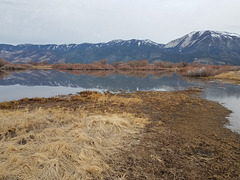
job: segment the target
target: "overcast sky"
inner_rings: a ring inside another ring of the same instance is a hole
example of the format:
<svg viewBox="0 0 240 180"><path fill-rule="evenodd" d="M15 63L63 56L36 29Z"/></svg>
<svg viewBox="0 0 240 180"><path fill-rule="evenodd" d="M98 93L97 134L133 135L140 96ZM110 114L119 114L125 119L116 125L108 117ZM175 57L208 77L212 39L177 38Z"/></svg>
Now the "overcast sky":
<svg viewBox="0 0 240 180"><path fill-rule="evenodd" d="M166 43L193 31L204 30L209 30L226 31L240 34L240 0L0 0L0 43L18 44L25 43L43 44L52 43L58 44L92 42L90 43L105 42L115 39L150 39L158 43Z"/></svg>

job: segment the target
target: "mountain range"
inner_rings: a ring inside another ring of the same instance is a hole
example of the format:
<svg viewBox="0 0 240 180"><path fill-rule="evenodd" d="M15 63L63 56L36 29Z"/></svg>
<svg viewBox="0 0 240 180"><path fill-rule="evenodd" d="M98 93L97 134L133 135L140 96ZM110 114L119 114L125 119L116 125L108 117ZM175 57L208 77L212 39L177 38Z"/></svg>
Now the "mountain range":
<svg viewBox="0 0 240 180"><path fill-rule="evenodd" d="M135 39L129 40L115 40L105 43L99 43L65 44L59 45L51 44L45 45L23 44L18 45L0 44L0 57L10 62L15 63L40 62L57 63L91 63L98 60L105 59L110 63L118 61L125 62L133 60L139 60L146 59L150 61L160 60L174 62L199 62L207 64L225 64L240 65L240 35L233 33L214 31L206 30L208 31L200 31L192 32L178 39L172 41L166 44L159 44L149 40L139 40Z"/></svg>

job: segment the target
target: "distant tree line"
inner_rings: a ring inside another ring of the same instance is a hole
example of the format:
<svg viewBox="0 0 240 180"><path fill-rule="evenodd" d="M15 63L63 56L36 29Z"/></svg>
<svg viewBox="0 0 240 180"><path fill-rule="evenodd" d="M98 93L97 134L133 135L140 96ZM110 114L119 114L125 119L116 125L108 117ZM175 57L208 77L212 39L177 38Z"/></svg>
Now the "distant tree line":
<svg viewBox="0 0 240 180"><path fill-rule="evenodd" d="M108 61L106 60L101 60L97 61L92 62L94 63L88 64L73 64L75 63L69 64L56 64L52 65L53 70L54 69L71 70L117 70L164 70L172 68L181 68L187 66L187 63L182 62L177 64L169 62L161 61L154 61L153 63L149 63L149 61L147 60L137 60L126 62L113 62L112 64L108 64Z"/></svg>
<svg viewBox="0 0 240 180"><path fill-rule="evenodd" d="M184 62L174 63L160 60L156 60L151 63L147 60L137 60L126 62L113 62L112 64L108 64L108 61L104 59L96 61L92 63L88 64L82 64L72 63L64 64L66 63L48 65L48 62L32 62L25 64L13 64L6 61L0 58L0 70L15 70L38 69L43 69L47 66L50 68L58 70L103 70L132 71L173 71L180 72L183 76L198 77L206 77L216 75L224 72L231 71L235 71L240 70L240 66L220 65L204 65L197 62L189 63L189 64Z"/></svg>
<svg viewBox="0 0 240 180"><path fill-rule="evenodd" d="M0 70L11 70L9 71L14 70L22 70L31 69L32 67L32 65L30 64L13 64L6 61L1 58L0 59Z"/></svg>

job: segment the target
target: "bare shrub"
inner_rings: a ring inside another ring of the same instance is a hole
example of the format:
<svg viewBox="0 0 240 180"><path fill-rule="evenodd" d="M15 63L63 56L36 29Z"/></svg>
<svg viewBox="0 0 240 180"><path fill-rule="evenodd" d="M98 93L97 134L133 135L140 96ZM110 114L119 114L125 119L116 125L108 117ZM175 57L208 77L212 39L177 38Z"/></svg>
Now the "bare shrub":
<svg viewBox="0 0 240 180"><path fill-rule="evenodd" d="M203 65L198 62L193 62L188 65L191 67L201 67L205 65Z"/></svg>
<svg viewBox="0 0 240 180"><path fill-rule="evenodd" d="M74 63L70 64L55 64L51 66L53 69L68 70L111 70L115 68L113 66L108 64L103 64L105 65L101 64L98 60L97 64L96 62L92 64L78 64Z"/></svg>
<svg viewBox="0 0 240 180"><path fill-rule="evenodd" d="M113 62L112 65L114 68L118 68L122 63L123 62Z"/></svg>
<svg viewBox="0 0 240 180"><path fill-rule="evenodd" d="M133 68L127 63L123 63L119 65L117 69L122 70L130 70Z"/></svg>
<svg viewBox="0 0 240 180"><path fill-rule="evenodd" d="M0 67L2 67L7 64L9 63L1 58L0 59Z"/></svg>
<svg viewBox="0 0 240 180"><path fill-rule="evenodd" d="M218 66L214 65L204 66L202 65L199 67L192 68L187 70L185 74L186 76L195 77L205 77L217 75L221 73L226 72L230 69L229 68L228 66Z"/></svg>
<svg viewBox="0 0 240 180"><path fill-rule="evenodd" d="M108 64L108 61L104 59L96 61L94 61L93 64L100 65L104 65Z"/></svg>
<svg viewBox="0 0 240 180"><path fill-rule="evenodd" d="M156 66L158 66L164 68L170 68L174 67L174 63L164 61L158 60L157 60L152 63Z"/></svg>
<svg viewBox="0 0 240 180"><path fill-rule="evenodd" d="M180 62L175 65L175 66L179 68L182 68L187 66L188 64L184 62Z"/></svg>
<svg viewBox="0 0 240 180"><path fill-rule="evenodd" d="M130 61L126 63L128 65L134 69L138 67L144 67L148 65L148 60L136 60L134 61Z"/></svg>

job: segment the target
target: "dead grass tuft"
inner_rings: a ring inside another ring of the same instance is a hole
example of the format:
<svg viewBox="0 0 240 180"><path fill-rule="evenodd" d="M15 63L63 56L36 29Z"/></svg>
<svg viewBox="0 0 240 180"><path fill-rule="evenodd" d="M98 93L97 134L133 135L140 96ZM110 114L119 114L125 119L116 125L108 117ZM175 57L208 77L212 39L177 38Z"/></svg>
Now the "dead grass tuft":
<svg viewBox="0 0 240 180"><path fill-rule="evenodd" d="M69 100L70 101L92 101L90 102L105 104L103 103L118 104L128 105L133 104L142 103L142 100L138 98L132 97L123 97L109 93L101 94L103 93L88 91L83 91L85 92L81 92L80 95L76 95L71 97Z"/></svg>
<svg viewBox="0 0 240 180"><path fill-rule="evenodd" d="M0 110L0 140L1 144L0 149L0 179L100 179L103 173L111 172L111 168L106 162L108 158L112 154L117 152L117 148L131 145L130 139L140 132L148 120L134 117L129 114L109 114L101 115L91 114L81 109L72 110L67 108L59 108L45 109L39 108L31 111L27 109L13 110ZM101 97L97 100L105 100L100 98Z"/></svg>

